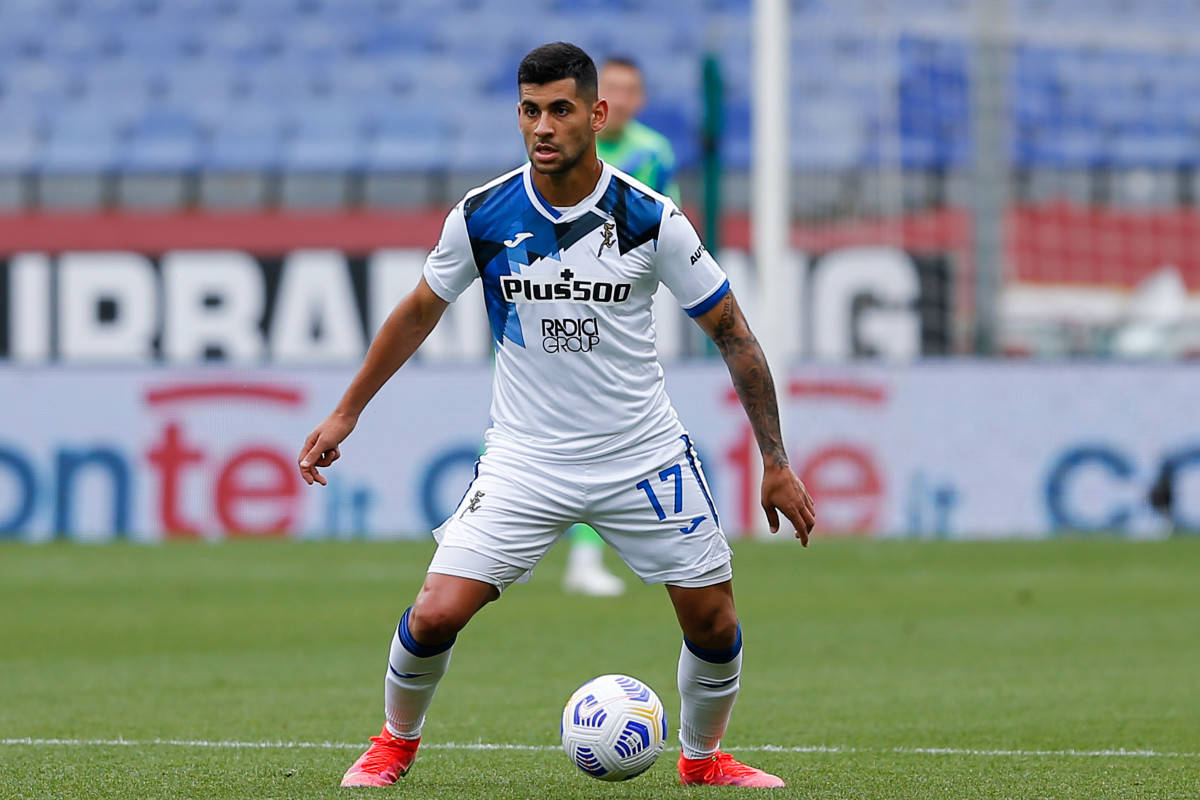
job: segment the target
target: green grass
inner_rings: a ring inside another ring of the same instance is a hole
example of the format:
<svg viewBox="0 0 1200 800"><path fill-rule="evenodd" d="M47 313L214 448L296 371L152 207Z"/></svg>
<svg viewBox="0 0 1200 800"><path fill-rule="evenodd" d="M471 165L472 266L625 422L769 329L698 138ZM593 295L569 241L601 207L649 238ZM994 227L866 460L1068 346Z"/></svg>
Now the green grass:
<svg viewBox="0 0 1200 800"><path fill-rule="evenodd" d="M1078 539L1033 543L817 542L807 551L791 543L739 543L736 548L737 597L747 642L742 687L726 748L827 746L835 752L740 751L746 760L784 776L790 785L772 798L1194 798L1200 786L1200 539L1147 543ZM2 798L344 798L356 792L336 788L341 773L380 723L386 651L394 624L420 584L432 544L246 542L221 545L0 546L0 789ZM423 752L412 774L379 796L436 798L697 797L675 785L672 749L648 773L633 782L609 786L582 776L555 749L491 751L439 747L448 743L507 743L554 748L561 705L578 683L606 671L628 672L654 685L677 720L674 674L680 639L663 589L638 585L617 601L565 597L558 589L563 554L557 547L528 585L519 585L478 617L461 637L427 725ZM153 743L156 739L225 742L355 743L350 747L239 748ZM135 745L12 743L24 739L133 740ZM1123 748L1177 755L1068 755L1062 751L1105 751ZM987 753L912 752L934 747Z"/></svg>

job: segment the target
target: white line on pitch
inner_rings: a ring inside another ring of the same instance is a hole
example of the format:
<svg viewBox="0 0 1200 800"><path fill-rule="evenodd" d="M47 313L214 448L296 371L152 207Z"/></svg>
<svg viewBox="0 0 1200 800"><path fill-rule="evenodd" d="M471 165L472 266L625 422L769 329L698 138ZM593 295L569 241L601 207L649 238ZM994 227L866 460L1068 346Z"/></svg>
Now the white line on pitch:
<svg viewBox="0 0 1200 800"><path fill-rule="evenodd" d="M834 746L795 746L761 745L757 746L729 746L730 751L829 754L886 753L917 755L933 755L999 757L1173 758L1200 758L1200 753L1118 748L1090 750L1072 749L1049 750L1037 749L991 749L932 747L867 748ZM319 749L352 750L363 748L364 743L284 741L226 741L171 739L78 739L25 737L0 739L0 745L15 746L128 746L132 747L167 746L225 749ZM531 745L477 742L473 743L446 742L425 744L425 749L488 751L499 750L544 752L561 749L554 745Z"/></svg>

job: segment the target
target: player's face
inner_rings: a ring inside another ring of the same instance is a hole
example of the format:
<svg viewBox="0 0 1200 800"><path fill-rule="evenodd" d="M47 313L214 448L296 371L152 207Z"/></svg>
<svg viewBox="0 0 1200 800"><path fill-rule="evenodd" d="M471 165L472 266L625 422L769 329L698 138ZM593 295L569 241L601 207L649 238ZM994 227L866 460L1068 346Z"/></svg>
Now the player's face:
<svg viewBox="0 0 1200 800"><path fill-rule="evenodd" d="M599 96L608 101L609 111L608 127L616 132L622 130L626 124L639 113L644 104L644 91L641 77L637 69L621 64L608 64L603 67L599 76Z"/></svg>
<svg viewBox="0 0 1200 800"><path fill-rule="evenodd" d="M519 124L530 160L535 170L545 174L561 174L573 168L587 152L595 153L595 133L604 127L607 116L607 106L603 101L579 96L574 78L567 78L544 84L520 84Z"/></svg>

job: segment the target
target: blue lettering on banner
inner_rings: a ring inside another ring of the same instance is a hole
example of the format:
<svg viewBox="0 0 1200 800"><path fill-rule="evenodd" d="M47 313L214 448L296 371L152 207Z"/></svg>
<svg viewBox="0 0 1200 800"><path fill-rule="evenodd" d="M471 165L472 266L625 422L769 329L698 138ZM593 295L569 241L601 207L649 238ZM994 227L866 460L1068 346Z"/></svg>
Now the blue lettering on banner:
<svg viewBox="0 0 1200 800"><path fill-rule="evenodd" d="M1200 446L1194 446L1171 454L1164 459L1164 464L1170 462L1172 469L1172 481L1176 496L1179 496L1179 488L1177 484L1181 473L1185 467L1194 469L1200 465ZM1177 500L1172 506L1172 521L1180 530L1195 531L1200 531L1200 519L1188 519L1183 516L1180 508L1180 504Z"/></svg>
<svg viewBox="0 0 1200 800"><path fill-rule="evenodd" d="M77 475L87 466L100 467L109 474L112 488L112 515L111 532L118 538L126 536L130 529L131 487L132 479L129 464L125 457L114 449L98 447L91 449L79 450L63 449L58 451L56 461L57 483L55 493L55 536L64 538L75 529L73 522L72 505Z"/></svg>
<svg viewBox="0 0 1200 800"><path fill-rule="evenodd" d="M1082 468L1093 467L1103 469L1117 479L1127 481L1134 476L1134 469L1129 459L1111 446L1091 444L1068 449L1055 463L1046 480L1045 501L1052 529L1056 531L1074 530L1090 531L1120 530L1127 527L1132 515L1131 509L1126 505L1118 505L1110 509L1107 515L1089 518L1075 512L1070 505L1069 490L1071 481Z"/></svg>
<svg viewBox="0 0 1200 800"><path fill-rule="evenodd" d="M328 479L324 520L324 527L311 531L309 535L319 538L352 538L356 537L369 538L373 532L370 520L370 511L376 500L374 491L370 486L349 484L335 476L331 475Z"/></svg>
<svg viewBox="0 0 1200 800"><path fill-rule="evenodd" d="M910 534L929 533L936 538L949 538L955 530L951 514L962 503L961 491L951 480L929 478L922 469L913 472L909 482L909 496L907 502L906 523Z"/></svg>
<svg viewBox="0 0 1200 800"><path fill-rule="evenodd" d="M11 514L3 517L4 509L0 509L0 536L15 538L20 534L32 517L36 508L37 480L32 466L20 453L12 449L0 446L0 477L5 469L11 474L16 484L13 495L16 499Z"/></svg>

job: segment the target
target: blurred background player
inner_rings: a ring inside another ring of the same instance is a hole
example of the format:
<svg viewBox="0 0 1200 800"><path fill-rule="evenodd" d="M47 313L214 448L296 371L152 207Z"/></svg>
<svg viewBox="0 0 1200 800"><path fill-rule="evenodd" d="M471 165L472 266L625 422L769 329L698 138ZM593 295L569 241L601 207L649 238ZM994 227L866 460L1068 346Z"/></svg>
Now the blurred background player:
<svg viewBox="0 0 1200 800"><path fill-rule="evenodd" d="M597 152L601 160L629 174L651 188L671 197L676 203L680 203L680 191L674 177L676 164L674 152L668 138L635 119L645 105L644 81L636 63L627 57L611 57L604 62L599 74L599 94L608 101L609 117L607 125L597 136ZM618 596L625 591L624 582L604 566L604 542L590 526L578 524L569 531L570 549L563 581L565 591L601 597Z"/></svg>
<svg viewBox="0 0 1200 800"><path fill-rule="evenodd" d="M609 122L597 137L597 152L602 160L623 171L655 190L667 195L678 204L681 200L679 188L675 180L676 158L670 142L665 136L635 119L645 105L645 89L640 69L633 60L623 57L612 57L604 62L599 75L599 91L609 104Z"/></svg>

